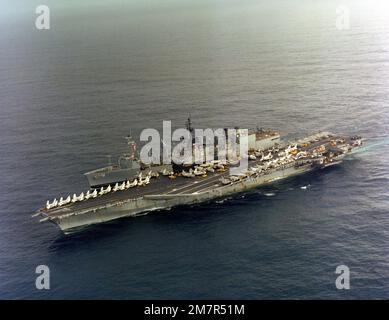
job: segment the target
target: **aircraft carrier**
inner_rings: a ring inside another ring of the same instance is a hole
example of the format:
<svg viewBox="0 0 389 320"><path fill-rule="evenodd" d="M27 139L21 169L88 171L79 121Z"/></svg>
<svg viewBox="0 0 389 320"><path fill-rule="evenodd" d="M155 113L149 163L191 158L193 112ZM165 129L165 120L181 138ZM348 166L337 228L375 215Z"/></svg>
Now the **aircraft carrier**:
<svg viewBox="0 0 389 320"><path fill-rule="evenodd" d="M132 172L130 178L126 172L126 179L116 176L117 182L110 180L108 184L93 182L101 187L89 190L80 194L47 201L45 206L34 213L34 217L40 217L40 222L50 222L55 224L65 233L88 225L100 223L123 217L140 215L152 211L170 208L181 205L187 205L204 202L223 197L274 182L278 180L339 164L344 157L362 144L362 138L358 136L340 136L327 132L321 132L293 142L281 142L279 133L275 131L262 129L251 132L249 136L248 169L238 175L231 175L229 169L237 163L227 161L226 163L216 160L188 167L176 166L155 166L139 168L136 175ZM106 167L107 173L116 168Z"/></svg>

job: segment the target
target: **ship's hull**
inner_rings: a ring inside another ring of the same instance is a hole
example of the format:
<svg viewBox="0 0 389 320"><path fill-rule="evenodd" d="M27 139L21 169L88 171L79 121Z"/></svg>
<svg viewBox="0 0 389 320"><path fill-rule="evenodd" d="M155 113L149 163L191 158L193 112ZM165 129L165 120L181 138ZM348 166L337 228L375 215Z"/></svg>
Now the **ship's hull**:
<svg viewBox="0 0 389 320"><path fill-rule="evenodd" d="M100 223L124 217L132 216L151 211L163 209L168 209L176 206L200 203L223 197L274 182L275 181L301 174L314 170L311 165L307 164L299 167L292 166L284 169L280 169L257 177L251 177L239 182L196 193L164 194L153 195L153 194L146 195L136 198L114 202L74 212L69 212L69 215L64 214L50 221L58 225L60 229L67 233L74 229L93 224Z"/></svg>

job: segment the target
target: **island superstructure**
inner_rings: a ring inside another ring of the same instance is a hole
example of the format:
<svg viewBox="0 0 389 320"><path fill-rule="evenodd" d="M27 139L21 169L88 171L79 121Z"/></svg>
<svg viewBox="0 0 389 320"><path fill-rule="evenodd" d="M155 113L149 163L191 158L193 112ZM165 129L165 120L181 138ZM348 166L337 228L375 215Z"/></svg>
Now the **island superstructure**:
<svg viewBox="0 0 389 320"><path fill-rule="evenodd" d="M194 204L221 198L283 179L315 170L322 169L341 163L344 157L362 144L362 138L358 136L340 136L327 132L321 132L290 143L281 141L279 133L273 130L258 129L249 131L248 140L248 168L244 172L234 175L230 175L230 168L237 164L231 160L224 163L219 160L215 160L185 167L181 166L145 166L141 164L120 172L117 177L111 175L105 180L103 176L98 176L97 183L90 183L91 187L98 186L80 194L47 201L45 206L37 211L33 216L41 216L40 222L48 221L55 224L66 233L71 230L93 224L100 223L128 216L134 216L155 210L168 209L176 206ZM111 167L100 171L105 173L124 169ZM133 140L128 139L130 146ZM133 155L129 158L134 161Z"/></svg>

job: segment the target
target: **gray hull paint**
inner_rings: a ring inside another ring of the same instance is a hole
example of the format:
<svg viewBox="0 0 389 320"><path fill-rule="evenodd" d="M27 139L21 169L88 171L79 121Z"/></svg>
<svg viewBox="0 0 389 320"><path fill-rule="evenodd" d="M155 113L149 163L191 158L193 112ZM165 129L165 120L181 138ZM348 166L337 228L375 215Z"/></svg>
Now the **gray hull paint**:
<svg viewBox="0 0 389 320"><path fill-rule="evenodd" d="M167 209L181 205L187 205L199 203L241 192L279 180L308 172L313 170L312 165L306 165L298 168L292 167L274 171L262 176L247 179L240 182L216 188L199 193L191 194L157 195L146 195L141 197L108 204L99 207L89 208L78 212L71 211L67 214L62 215L51 220L51 221L58 225L60 229L66 233L73 229L93 224L105 222L123 217L134 216L138 214L161 209Z"/></svg>

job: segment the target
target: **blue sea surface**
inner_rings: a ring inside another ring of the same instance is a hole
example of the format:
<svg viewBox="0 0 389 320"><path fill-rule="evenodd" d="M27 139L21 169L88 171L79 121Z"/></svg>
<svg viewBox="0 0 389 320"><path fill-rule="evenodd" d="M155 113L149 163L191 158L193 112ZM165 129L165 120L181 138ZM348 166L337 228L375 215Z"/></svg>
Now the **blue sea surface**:
<svg viewBox="0 0 389 320"><path fill-rule="evenodd" d="M212 0L128 1L46 1L51 13L50 30L35 30L35 1L24 0L17 3L6 0L0 18L0 298L7 299L368 299L389 299L389 5L384 1L343 1L350 9L350 29L336 29L337 0L308 1ZM53 225L31 218L31 214L49 199L86 190L87 182L83 173L105 164L107 154L118 155L126 150L124 137L131 131L135 137L145 128L162 128L162 120L172 120L174 127L182 127L189 112L196 127L268 127L278 129L286 137L299 137L322 130L345 134L361 134L368 140L363 148L336 167L302 176L210 203L161 211L135 218L126 218L86 228L82 231L65 236ZM350 290L337 290L335 269L340 265L347 265L351 270ZM35 269L39 264L50 267L50 290L37 290Z"/></svg>

